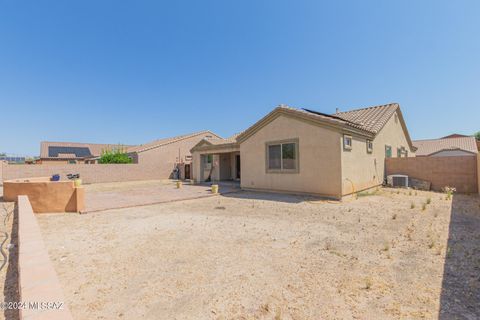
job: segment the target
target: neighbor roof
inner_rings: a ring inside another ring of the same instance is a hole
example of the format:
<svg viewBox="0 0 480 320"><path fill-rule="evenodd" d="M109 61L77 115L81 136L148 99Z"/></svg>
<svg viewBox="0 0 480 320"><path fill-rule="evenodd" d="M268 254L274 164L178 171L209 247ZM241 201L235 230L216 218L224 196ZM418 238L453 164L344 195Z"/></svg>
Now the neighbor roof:
<svg viewBox="0 0 480 320"><path fill-rule="evenodd" d="M417 148L416 155L419 156L428 156L437 153L441 151L452 150L459 150L471 153L476 154L478 153L476 141L475 137L460 137L456 138L437 139L425 140L420 140L412 141Z"/></svg>
<svg viewBox="0 0 480 320"><path fill-rule="evenodd" d="M169 144L186 139L200 135L209 134L214 138L221 138L221 137L208 130L204 130L206 131L202 131L179 136L161 139L156 140L145 144L131 147L127 149L127 153L137 153L142 152L163 146Z"/></svg>
<svg viewBox="0 0 480 320"><path fill-rule="evenodd" d="M242 141L246 139L262 127L277 117L278 115L283 114L312 121L317 124L341 128L367 137L373 138L384 126L393 114L397 112L408 142L411 149L415 149L412 143L407 129L398 103L387 104L357 109L345 112L338 112L332 115L315 111L308 109L301 109L290 107L285 105L281 105L276 108L266 116L238 136L237 140Z"/></svg>
<svg viewBox="0 0 480 320"><path fill-rule="evenodd" d="M43 141L41 143L40 158L45 159L82 159L91 157L100 156L103 150L111 149L120 146L117 144L102 144L86 143L64 142L59 142Z"/></svg>

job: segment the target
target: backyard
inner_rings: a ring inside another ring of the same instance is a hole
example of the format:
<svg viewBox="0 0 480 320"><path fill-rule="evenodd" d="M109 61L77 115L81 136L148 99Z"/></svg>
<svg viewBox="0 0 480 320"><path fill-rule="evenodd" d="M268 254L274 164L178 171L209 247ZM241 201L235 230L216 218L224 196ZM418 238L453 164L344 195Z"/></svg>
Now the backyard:
<svg viewBox="0 0 480 320"><path fill-rule="evenodd" d="M477 196L456 195L449 201L440 193L390 189L382 189L344 202L321 201L304 197L258 193L240 192L211 197L139 207L117 209L86 214L45 214L37 216L47 248L63 287L67 302L75 319L159 319L368 319L433 318L450 319L454 314L476 319L480 311L478 271L479 252L480 202Z"/></svg>

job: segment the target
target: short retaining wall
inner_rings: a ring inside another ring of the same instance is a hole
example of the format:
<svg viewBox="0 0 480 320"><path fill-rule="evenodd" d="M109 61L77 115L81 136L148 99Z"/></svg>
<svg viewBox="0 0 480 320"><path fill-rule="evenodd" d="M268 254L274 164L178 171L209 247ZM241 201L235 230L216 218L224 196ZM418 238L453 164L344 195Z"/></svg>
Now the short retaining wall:
<svg viewBox="0 0 480 320"><path fill-rule="evenodd" d="M39 178L33 178L12 180L4 181L3 190L3 196L5 201L15 202L18 196L23 195L27 195L35 213L71 212L79 212L85 209L85 193L83 187L75 187L74 181L50 181L50 177L43 177Z"/></svg>
<svg viewBox="0 0 480 320"><path fill-rule="evenodd" d="M25 165L3 164L2 169L3 180L8 180L38 177L48 177L58 173L62 180L67 180L67 174L80 174L83 183L92 183L117 182L143 180L168 179L172 172L173 168L165 168L161 166L142 164L45 164Z"/></svg>
<svg viewBox="0 0 480 320"><path fill-rule="evenodd" d="M20 301L26 303L25 308L20 308L20 319L30 320L49 319L53 320L58 319L66 320L73 319L68 308L65 303L65 299L62 290L61 286L44 244L42 236L31 206L28 197L22 195L18 197L18 244L19 248L18 265L19 289ZM41 308L46 306L46 303L50 303L49 308ZM56 308L61 304L62 309ZM38 308L35 307L35 303L38 303Z"/></svg>
<svg viewBox="0 0 480 320"><path fill-rule="evenodd" d="M456 187L457 192L464 193L477 193L479 189L478 187L479 181L478 173L480 163L476 156L458 156L454 157L421 157L399 158L390 158L386 159L386 175L397 174L404 174L411 177L431 182L431 189L437 191L441 191L444 186Z"/></svg>

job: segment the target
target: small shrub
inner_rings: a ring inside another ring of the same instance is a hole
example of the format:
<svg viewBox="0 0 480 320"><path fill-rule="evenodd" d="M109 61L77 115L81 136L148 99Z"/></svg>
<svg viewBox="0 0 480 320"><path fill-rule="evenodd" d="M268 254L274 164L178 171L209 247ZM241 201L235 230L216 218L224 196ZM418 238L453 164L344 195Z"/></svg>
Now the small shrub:
<svg viewBox="0 0 480 320"><path fill-rule="evenodd" d="M409 191L409 196L412 196L412 191Z"/></svg>
<svg viewBox="0 0 480 320"><path fill-rule="evenodd" d="M425 211L427 206L426 202L425 204L424 202L422 205L422 211Z"/></svg>
<svg viewBox="0 0 480 320"><path fill-rule="evenodd" d="M450 200L452 197L453 193L455 193L456 192L456 188L447 186L446 186L442 189L443 191L446 195L446 200Z"/></svg>
<svg viewBox="0 0 480 320"><path fill-rule="evenodd" d="M392 215L392 220L396 220L397 216L397 214L396 213Z"/></svg>
<svg viewBox="0 0 480 320"><path fill-rule="evenodd" d="M431 204L431 198L427 198L426 203L427 204Z"/></svg>
<svg viewBox="0 0 480 320"><path fill-rule="evenodd" d="M122 146L119 146L113 149L103 150L99 160L100 165L101 164L129 164L133 162L132 158L129 157L125 150Z"/></svg>
<svg viewBox="0 0 480 320"><path fill-rule="evenodd" d="M415 208L415 203L413 202L411 202L411 204L410 208L413 209Z"/></svg>

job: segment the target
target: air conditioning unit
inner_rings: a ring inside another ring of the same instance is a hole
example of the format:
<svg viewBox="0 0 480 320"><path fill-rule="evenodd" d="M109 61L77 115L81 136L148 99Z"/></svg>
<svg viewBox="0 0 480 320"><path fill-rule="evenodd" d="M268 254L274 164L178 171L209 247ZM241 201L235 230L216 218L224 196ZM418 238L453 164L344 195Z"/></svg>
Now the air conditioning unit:
<svg viewBox="0 0 480 320"><path fill-rule="evenodd" d="M394 174L396 175L388 175L387 178L387 183L389 186L396 187L408 187L409 185L409 177L406 175Z"/></svg>

